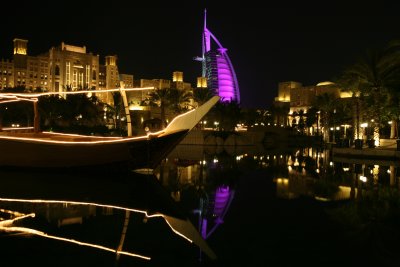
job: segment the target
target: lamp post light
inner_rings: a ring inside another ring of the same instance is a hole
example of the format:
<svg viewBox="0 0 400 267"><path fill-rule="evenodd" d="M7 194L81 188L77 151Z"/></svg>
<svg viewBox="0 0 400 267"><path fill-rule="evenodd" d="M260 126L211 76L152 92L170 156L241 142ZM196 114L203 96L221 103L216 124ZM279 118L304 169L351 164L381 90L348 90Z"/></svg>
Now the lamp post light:
<svg viewBox="0 0 400 267"><path fill-rule="evenodd" d="M218 128L219 122L215 121L214 124L216 128L217 130Z"/></svg>
<svg viewBox="0 0 400 267"><path fill-rule="evenodd" d="M334 112L333 119L333 138L332 142L335 143L336 143L335 138L335 133L336 129L335 124L335 119L336 109L334 109L333 114Z"/></svg>

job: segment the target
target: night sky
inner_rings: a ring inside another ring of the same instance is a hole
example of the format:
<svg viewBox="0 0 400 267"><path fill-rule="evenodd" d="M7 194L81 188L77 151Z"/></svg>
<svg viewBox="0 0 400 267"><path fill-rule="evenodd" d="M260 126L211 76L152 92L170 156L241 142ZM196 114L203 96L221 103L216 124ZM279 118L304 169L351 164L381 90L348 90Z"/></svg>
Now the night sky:
<svg viewBox="0 0 400 267"><path fill-rule="evenodd" d="M47 51L50 47L59 45L62 41L74 45L86 45L88 51L99 55L103 64L105 55L118 54L120 73L132 73L136 79L144 78L149 79L158 78L171 79L173 70L184 71L184 80L195 85L196 77L201 75L201 63L194 61L192 57L201 55L201 35L203 24L203 10L207 7L208 27L227 49L237 74L241 93L242 107L268 108L277 93L278 82L291 80L301 82L305 85L313 85L322 81L332 80L339 75L342 69L353 62L369 48L383 48L390 40L400 39L400 4L381 1L370 4L364 3L338 4L333 1L320 1L316 4L305 1L281 2L277 5L265 2L266 8L246 5L247 1L226 4L224 10L221 6L222 1L211 1L211 5L202 0L177 7L170 3L147 8L135 6L136 1L19 1L18 8L10 6L12 12L1 11L2 26L0 32L0 58L12 58L13 37L29 39L28 52L32 56Z"/></svg>

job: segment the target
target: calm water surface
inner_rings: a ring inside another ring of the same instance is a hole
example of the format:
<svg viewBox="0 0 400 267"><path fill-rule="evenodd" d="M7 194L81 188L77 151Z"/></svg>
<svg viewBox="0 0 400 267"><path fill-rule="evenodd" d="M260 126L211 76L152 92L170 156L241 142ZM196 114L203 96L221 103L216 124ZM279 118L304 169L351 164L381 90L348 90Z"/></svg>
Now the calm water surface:
<svg viewBox="0 0 400 267"><path fill-rule="evenodd" d="M359 161L329 157L329 152L314 148L301 148L270 151L255 147L226 149L197 146L178 146L153 173L122 170L47 172L37 171L0 170L0 250L1 262L16 266L36 265L45 266L291 266L295 265L320 266L400 266L400 203L398 162Z"/></svg>

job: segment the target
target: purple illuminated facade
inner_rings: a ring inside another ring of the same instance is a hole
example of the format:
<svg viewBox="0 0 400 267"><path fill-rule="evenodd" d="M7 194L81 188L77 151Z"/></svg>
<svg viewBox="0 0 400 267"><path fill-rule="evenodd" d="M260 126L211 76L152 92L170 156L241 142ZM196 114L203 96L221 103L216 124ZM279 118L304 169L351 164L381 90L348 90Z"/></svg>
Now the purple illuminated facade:
<svg viewBox="0 0 400 267"><path fill-rule="evenodd" d="M202 39L202 57L198 58L202 63L202 76L207 78L207 86L212 89L221 97L222 101L235 101L240 103L240 95L238 83L235 72L227 52L227 49L223 47L216 37L206 28L206 12L205 10L204 21L204 27ZM211 49L211 39L215 42L218 47L217 49Z"/></svg>

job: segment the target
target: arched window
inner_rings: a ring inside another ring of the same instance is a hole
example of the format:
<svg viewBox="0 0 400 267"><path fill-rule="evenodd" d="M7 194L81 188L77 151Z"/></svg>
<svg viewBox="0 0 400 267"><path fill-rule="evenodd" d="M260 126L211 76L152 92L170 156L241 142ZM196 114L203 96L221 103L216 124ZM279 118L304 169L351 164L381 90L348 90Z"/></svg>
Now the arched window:
<svg viewBox="0 0 400 267"><path fill-rule="evenodd" d="M60 69L58 65L56 65L55 68L55 75L60 75Z"/></svg>

